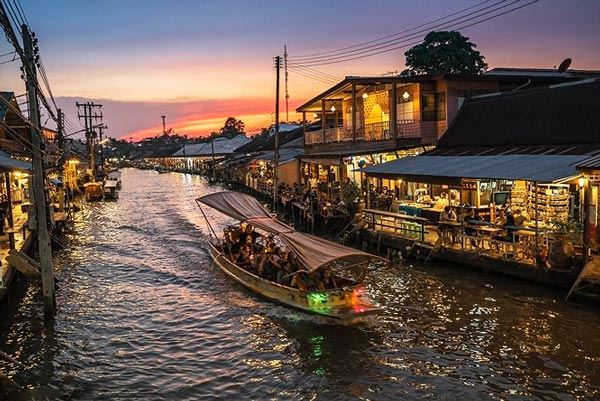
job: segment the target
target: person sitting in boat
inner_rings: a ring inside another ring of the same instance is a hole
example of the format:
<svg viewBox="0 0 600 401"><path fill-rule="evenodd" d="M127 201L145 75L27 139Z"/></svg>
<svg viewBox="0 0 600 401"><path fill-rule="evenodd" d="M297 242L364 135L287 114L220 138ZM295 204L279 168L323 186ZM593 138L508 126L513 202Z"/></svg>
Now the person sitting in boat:
<svg viewBox="0 0 600 401"><path fill-rule="evenodd" d="M258 268L258 275L263 278L272 281L276 281L278 274L282 267L282 258L278 255L282 254L280 248L276 248L272 253L270 252L264 254L261 259Z"/></svg>
<svg viewBox="0 0 600 401"><path fill-rule="evenodd" d="M292 258L289 251L279 248L278 260L279 268L276 279L278 284L287 285L291 285L291 273L295 270L293 265Z"/></svg>
<svg viewBox="0 0 600 401"><path fill-rule="evenodd" d="M328 269L328 268L323 270L321 283L323 287L323 289L332 289L337 288L337 285L331 269Z"/></svg>
<svg viewBox="0 0 600 401"><path fill-rule="evenodd" d="M241 223L238 227L234 226L229 227L224 230L224 235L226 242L226 244L229 248L231 254L238 254L240 250L242 244L240 240L240 235L242 231Z"/></svg>
<svg viewBox="0 0 600 401"><path fill-rule="evenodd" d="M254 245L256 242L257 238L259 238L260 234L256 232L251 224L247 224L244 231L240 235L240 244L246 244L247 242L246 238L249 237L251 238L250 244Z"/></svg>
<svg viewBox="0 0 600 401"><path fill-rule="evenodd" d="M244 268L251 270L256 264L256 259L253 251L252 236L246 236L245 243L240 247L240 251L235 260L235 263Z"/></svg>
<svg viewBox="0 0 600 401"><path fill-rule="evenodd" d="M293 287L297 288L301 291L303 291L303 292L308 290L308 286L304 279L304 273L303 271L299 271L292 278L290 286Z"/></svg>

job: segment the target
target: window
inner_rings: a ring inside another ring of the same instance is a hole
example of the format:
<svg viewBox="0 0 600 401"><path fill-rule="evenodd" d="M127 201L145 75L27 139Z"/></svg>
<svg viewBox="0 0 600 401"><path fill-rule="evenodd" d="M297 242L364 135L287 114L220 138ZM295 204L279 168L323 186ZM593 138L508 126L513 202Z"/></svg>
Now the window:
<svg viewBox="0 0 600 401"><path fill-rule="evenodd" d="M446 119L446 96L444 92L438 93L426 93L421 95L421 99L422 121L440 121Z"/></svg>

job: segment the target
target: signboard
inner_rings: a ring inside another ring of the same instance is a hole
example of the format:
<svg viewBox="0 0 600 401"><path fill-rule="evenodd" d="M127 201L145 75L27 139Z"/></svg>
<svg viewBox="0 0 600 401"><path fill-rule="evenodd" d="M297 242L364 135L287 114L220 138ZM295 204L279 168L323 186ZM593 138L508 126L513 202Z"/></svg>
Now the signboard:
<svg viewBox="0 0 600 401"><path fill-rule="evenodd" d="M461 183L461 189L464 190L477 190L477 184L478 184L476 180L462 180Z"/></svg>

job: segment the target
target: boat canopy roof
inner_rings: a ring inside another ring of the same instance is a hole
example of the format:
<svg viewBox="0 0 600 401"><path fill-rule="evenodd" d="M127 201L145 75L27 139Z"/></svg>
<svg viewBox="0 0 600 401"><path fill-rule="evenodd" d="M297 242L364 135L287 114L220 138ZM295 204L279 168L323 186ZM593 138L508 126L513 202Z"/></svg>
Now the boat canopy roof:
<svg viewBox="0 0 600 401"><path fill-rule="evenodd" d="M273 217L254 197L236 192L225 191L206 195L195 200L200 203L207 205L235 219L252 225L267 232L278 235L288 248L309 272L315 271L324 266L335 261L338 261L355 265L382 258L311 235L298 232L291 227Z"/></svg>

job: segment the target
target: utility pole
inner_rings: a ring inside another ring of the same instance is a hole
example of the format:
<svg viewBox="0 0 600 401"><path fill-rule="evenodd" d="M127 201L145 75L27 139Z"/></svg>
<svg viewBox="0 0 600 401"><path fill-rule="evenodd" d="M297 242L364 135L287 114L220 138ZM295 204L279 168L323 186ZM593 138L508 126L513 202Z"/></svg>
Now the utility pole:
<svg viewBox="0 0 600 401"><path fill-rule="evenodd" d="M88 163L92 171L92 181L95 182L96 176L96 161L95 154L96 156L95 139L96 135L93 129L94 128L94 122L100 120L101 123L103 117L101 111L102 105L91 102L82 103L76 102L76 105L78 109L78 114L79 119L84 119L86 135L86 147ZM79 112L79 108L83 108L83 115Z"/></svg>
<svg viewBox="0 0 600 401"><path fill-rule="evenodd" d="M23 62L27 64L25 69L26 73L26 78L29 118L33 126L30 130L32 146L33 170L33 188L36 214L37 232L42 279L42 287L45 317L50 320L55 314L55 288L53 272L51 247L47 223L47 217L42 148L41 144L42 140L38 101L36 67L33 40L27 24L22 24L21 29L23 40L25 58Z"/></svg>
<svg viewBox="0 0 600 401"><path fill-rule="evenodd" d="M277 199L278 179L277 175L278 171L279 157L279 102L280 80L281 59L280 55L275 57L276 79L276 89L275 112L275 133L274 156L273 179L273 210L276 211L277 207Z"/></svg>
<svg viewBox="0 0 600 401"><path fill-rule="evenodd" d="M109 127L105 124L101 124L98 126L99 134L100 155L100 164L102 167L102 171L104 174L104 158L103 147L104 149L103 140L103 130L108 128Z"/></svg>
<svg viewBox="0 0 600 401"><path fill-rule="evenodd" d="M215 161L214 144L214 140L216 138L213 138L212 140L211 138L211 143L212 161L212 177L213 183L216 179L216 170Z"/></svg>
<svg viewBox="0 0 600 401"><path fill-rule="evenodd" d="M65 194L66 186L64 178L64 165L67 161L67 157L64 142L64 114L61 109L57 109L57 139L59 150L62 154L59 158L58 168L59 178L62 183L62 189L58 191L59 199L59 209L61 212L64 210L64 206Z"/></svg>
<svg viewBox="0 0 600 401"><path fill-rule="evenodd" d="M286 111L286 123L289 123L289 102L288 81L288 60L287 45L284 45L284 68L285 90L285 97L286 101L285 105Z"/></svg>

